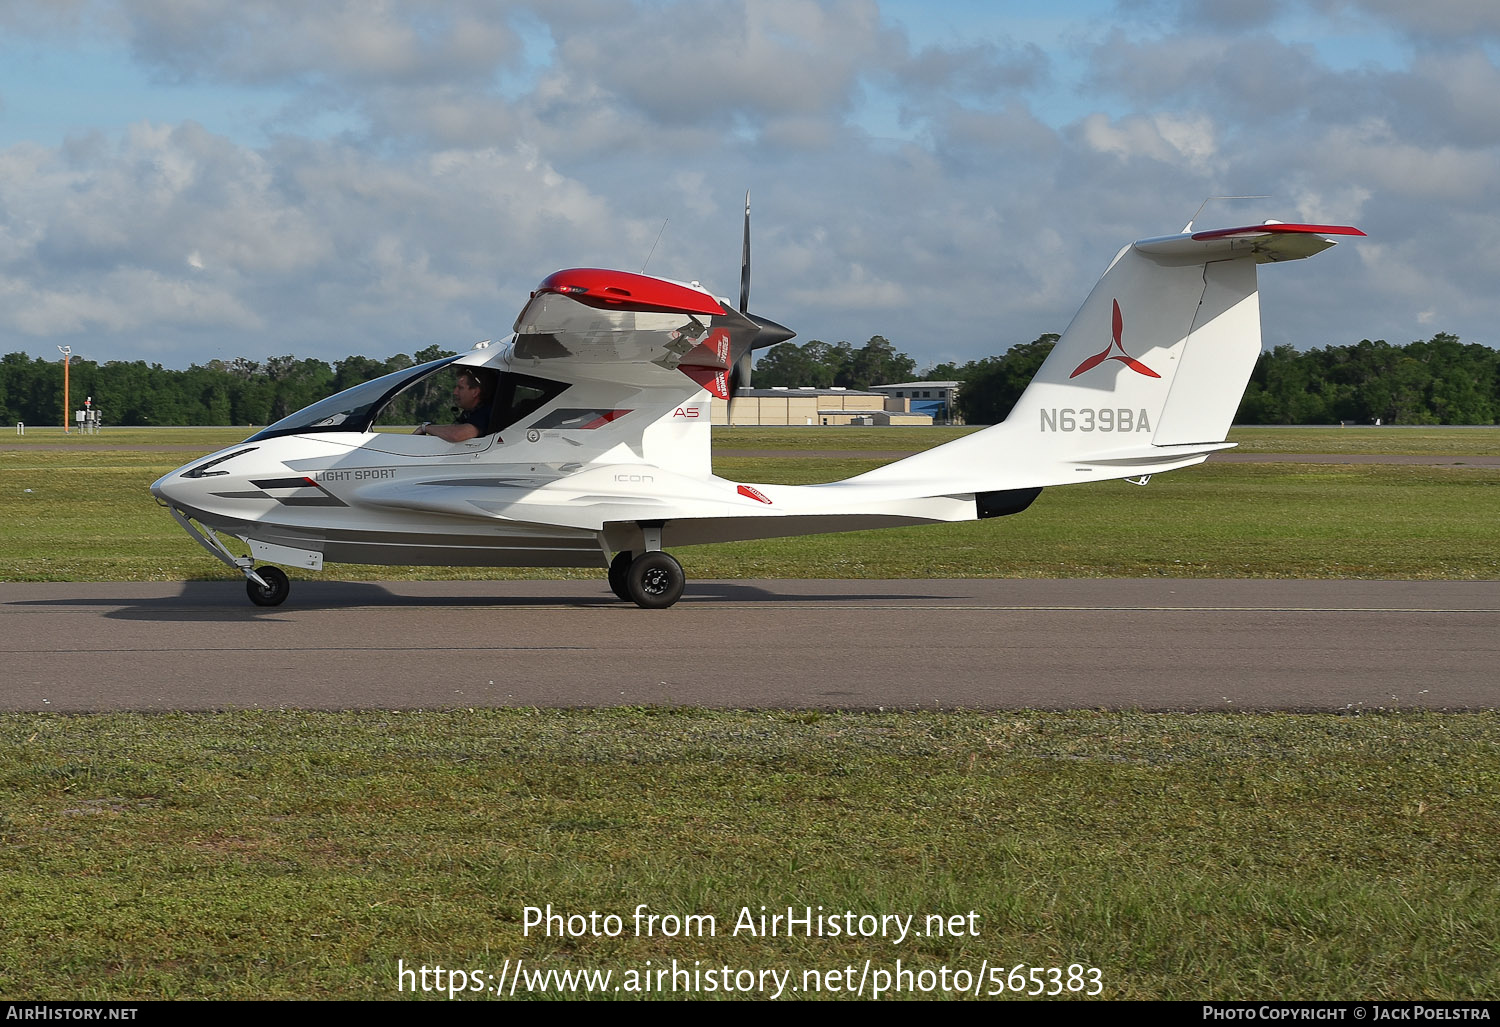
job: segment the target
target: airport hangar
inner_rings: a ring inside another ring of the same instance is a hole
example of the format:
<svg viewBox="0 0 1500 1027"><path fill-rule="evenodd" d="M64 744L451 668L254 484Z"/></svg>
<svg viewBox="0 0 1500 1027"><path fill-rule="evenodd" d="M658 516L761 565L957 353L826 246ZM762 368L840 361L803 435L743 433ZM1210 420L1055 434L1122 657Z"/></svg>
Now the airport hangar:
<svg viewBox="0 0 1500 1027"><path fill-rule="evenodd" d="M944 413L953 409L952 398L958 387L957 382L915 382L872 387L869 392L842 388L784 387L743 389L737 393L732 404L712 404L712 423L716 425L773 426L840 426L857 425L898 426L902 425L925 426L945 422Z"/></svg>

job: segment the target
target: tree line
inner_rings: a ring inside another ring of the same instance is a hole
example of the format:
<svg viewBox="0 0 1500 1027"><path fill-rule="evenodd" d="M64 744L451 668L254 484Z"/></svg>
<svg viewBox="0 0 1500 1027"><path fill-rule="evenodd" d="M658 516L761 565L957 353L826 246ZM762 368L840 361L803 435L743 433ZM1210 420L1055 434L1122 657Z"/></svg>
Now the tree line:
<svg viewBox="0 0 1500 1027"><path fill-rule="evenodd" d="M1234 421L1245 424L1306 424L1380 421L1393 424L1492 424L1500 422L1500 351L1441 332L1430 339L1397 346L1381 340L1302 351L1284 345L1261 354ZM403 368L451 354L434 346L382 360L353 355L332 363L287 355L256 362L242 357L174 370L141 361L99 363L75 357L70 365L71 403L78 410L89 395L107 425L265 425L335 392ZM914 379L962 381L957 413L971 425L1002 421L1059 337L1049 333L999 354L963 364L939 363L918 376L916 361L879 335L857 349L847 342L785 343L765 352L755 366L754 387L840 386L856 390ZM0 410L6 423L56 424L62 413L62 362L13 353L0 357ZM428 382L404 395L382 421L400 423L447 419L451 400L442 382Z"/></svg>
<svg viewBox="0 0 1500 1027"><path fill-rule="evenodd" d="M885 337L876 335L857 351L848 341L832 345L815 339L799 347L787 342L768 350L757 361L752 372L752 386L758 388L782 387L793 388L806 386L824 389L835 387L863 390L872 385L884 385L912 380L916 372L916 362L906 354L898 352Z"/></svg>
<svg viewBox="0 0 1500 1027"><path fill-rule="evenodd" d="M69 399L74 410L84 409L84 400L90 396L105 425L144 426L201 425L266 425L345 388L452 353L433 345L412 355L398 354L382 361L354 354L331 364L315 358L271 357L263 363L240 357L231 361L215 360L180 371L141 361L112 361L101 363L74 357L69 366ZM0 356L0 406L5 423L56 424L62 415L63 375L61 360L31 359L21 352ZM442 382L428 381L400 396L381 422L401 424L450 419L451 396Z"/></svg>
<svg viewBox="0 0 1500 1027"><path fill-rule="evenodd" d="M1380 340L1301 351L1286 345L1261 353L1234 421L1243 424L1328 424L1341 422L1403 424L1500 424L1500 350L1476 343L1464 344L1454 334L1438 333L1430 339L1397 346ZM799 348L788 342L770 351L755 368L755 386L841 385L854 390L912 380L915 362L878 335L857 351L845 342L830 346L815 339ZM1004 419L1059 337L1050 333L996 355L963 364L943 363L924 370L923 380L950 380L964 383L956 401L957 413L969 424L993 424Z"/></svg>

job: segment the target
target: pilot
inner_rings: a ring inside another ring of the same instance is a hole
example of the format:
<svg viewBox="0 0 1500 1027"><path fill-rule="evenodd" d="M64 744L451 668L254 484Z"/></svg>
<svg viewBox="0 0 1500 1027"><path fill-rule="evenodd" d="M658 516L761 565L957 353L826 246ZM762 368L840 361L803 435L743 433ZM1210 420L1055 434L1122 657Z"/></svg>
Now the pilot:
<svg viewBox="0 0 1500 1027"><path fill-rule="evenodd" d="M487 371L470 368L459 369L453 396L461 413L454 425L436 425L425 421L414 433L438 437L450 442L461 442L489 434L495 380Z"/></svg>

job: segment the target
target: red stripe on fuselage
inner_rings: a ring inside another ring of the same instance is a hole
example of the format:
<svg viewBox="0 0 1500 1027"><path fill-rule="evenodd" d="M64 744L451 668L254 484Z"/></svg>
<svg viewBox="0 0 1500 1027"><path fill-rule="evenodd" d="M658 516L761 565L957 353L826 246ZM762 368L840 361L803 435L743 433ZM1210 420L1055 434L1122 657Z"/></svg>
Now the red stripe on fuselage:
<svg viewBox="0 0 1500 1027"><path fill-rule="evenodd" d="M581 426L581 430L590 430L597 429L623 416L632 411L626 410L611 410L603 412L593 420Z"/></svg>

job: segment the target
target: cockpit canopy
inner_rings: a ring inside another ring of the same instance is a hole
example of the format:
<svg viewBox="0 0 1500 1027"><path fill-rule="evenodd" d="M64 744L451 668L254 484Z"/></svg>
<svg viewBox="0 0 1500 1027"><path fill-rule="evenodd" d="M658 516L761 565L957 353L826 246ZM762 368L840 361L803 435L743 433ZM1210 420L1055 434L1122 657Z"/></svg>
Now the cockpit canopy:
<svg viewBox="0 0 1500 1027"><path fill-rule="evenodd" d="M375 424L387 422L399 397L457 361L460 356L451 356L403 369L340 392L280 419L245 441L257 441L285 435L337 432L370 432ZM521 417L540 408L567 388L569 384L510 372L501 372L492 403L489 431L493 433L511 425Z"/></svg>
<svg viewBox="0 0 1500 1027"><path fill-rule="evenodd" d="M258 441L283 435L331 432L365 432L370 431L379 414L400 393L422 379L457 360L457 356L443 358L400 370L343 391L293 413L275 422L246 441Z"/></svg>

